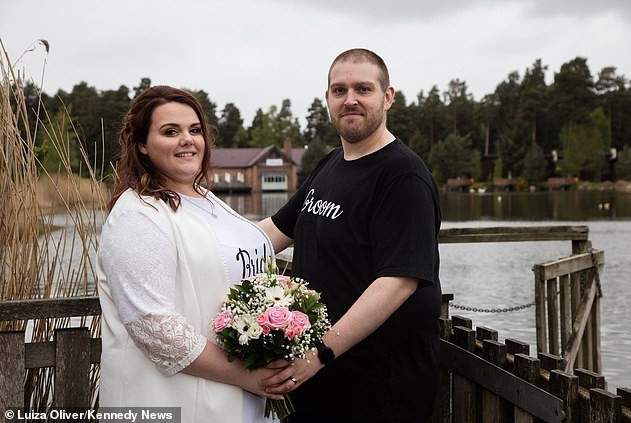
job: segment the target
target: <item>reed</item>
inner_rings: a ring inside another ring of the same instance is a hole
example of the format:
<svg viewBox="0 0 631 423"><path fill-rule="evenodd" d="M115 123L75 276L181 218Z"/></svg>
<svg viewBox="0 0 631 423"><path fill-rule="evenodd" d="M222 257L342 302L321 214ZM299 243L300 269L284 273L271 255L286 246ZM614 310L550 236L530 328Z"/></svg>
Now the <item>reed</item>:
<svg viewBox="0 0 631 423"><path fill-rule="evenodd" d="M24 92L24 77L15 71L8 53L0 39L0 199L0 301L24 299L97 295L95 259L98 246L98 237L108 195L101 173L97 174L89 162L69 115L64 118L71 129L61 127L49 117L40 100L36 110L28 110ZM96 318L72 319L44 319L33 321L19 321L0 323L0 330L26 330L27 342L51 341L55 329L89 325L93 336L100 336L100 319ZM26 402L34 410L45 410L50 407L53 396L53 368L28 371L25 383ZM50 173L36 157L39 137L44 137L60 158L60 165L55 173ZM80 154L80 172L74 172L69 158L70 143L78 143ZM98 381L99 367L92 368L93 406L98 400L95 394ZM29 115L36 124L34 129L29 124Z"/></svg>

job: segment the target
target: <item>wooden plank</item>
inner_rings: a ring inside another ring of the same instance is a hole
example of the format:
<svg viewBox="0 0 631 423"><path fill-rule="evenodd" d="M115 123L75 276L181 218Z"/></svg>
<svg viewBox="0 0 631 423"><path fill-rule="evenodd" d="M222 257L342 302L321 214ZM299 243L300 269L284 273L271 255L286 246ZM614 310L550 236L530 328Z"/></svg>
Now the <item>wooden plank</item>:
<svg viewBox="0 0 631 423"><path fill-rule="evenodd" d="M89 406L90 394L89 380L90 360L90 334L88 328L55 329L56 359L54 389L54 406L61 408L80 408Z"/></svg>
<svg viewBox="0 0 631 423"><path fill-rule="evenodd" d="M483 422L490 421L510 422L514 421L514 408L509 402L487 390L484 390L483 399ZM506 364L506 345L494 340L486 339L482 343L483 347L482 351L482 355L485 360L490 362L499 367L504 368ZM488 415L490 414L495 415L495 417Z"/></svg>
<svg viewBox="0 0 631 423"><path fill-rule="evenodd" d="M24 347L25 335L24 331L14 331L10 332L0 332L0 411L9 408L24 408L24 382L25 378L24 355ZM1 414L0 421L12 421L6 418L2 412Z"/></svg>
<svg viewBox="0 0 631 423"><path fill-rule="evenodd" d="M572 317L571 294L570 278L569 275L561 275L559 278L560 300L560 318L561 348L566 345L571 332Z"/></svg>
<svg viewBox="0 0 631 423"><path fill-rule="evenodd" d="M56 350L54 342L38 342L34 343L25 343L25 369L31 369L49 367L54 367L55 365ZM101 338L92 338L90 341L90 363L93 364L100 363L101 349Z"/></svg>
<svg viewBox="0 0 631 423"><path fill-rule="evenodd" d="M524 380L530 383L535 384L539 383L540 371L540 361L536 358L531 357L524 354L515 354L515 375Z"/></svg>
<svg viewBox="0 0 631 423"><path fill-rule="evenodd" d="M499 242L523 242L546 241L558 241L571 240L585 236L581 235L569 234L562 232L540 233L527 234L507 233L485 234L457 235L453 236L445 234L441 234L439 237L439 243L443 244L456 243L476 243Z"/></svg>
<svg viewBox="0 0 631 423"><path fill-rule="evenodd" d="M452 335L452 324L451 320L447 319L441 317L440 319L439 317L439 325L440 335L441 339L450 340Z"/></svg>
<svg viewBox="0 0 631 423"><path fill-rule="evenodd" d="M547 296L546 300L547 304L548 340L548 352L555 355L559 355L559 312L557 295L558 291L557 282L556 278L546 280Z"/></svg>
<svg viewBox="0 0 631 423"><path fill-rule="evenodd" d="M518 407L515 407L514 416L514 422L517 423L533 423L534 419L532 415L522 409Z"/></svg>
<svg viewBox="0 0 631 423"><path fill-rule="evenodd" d="M613 394L603 389L597 388L594 389L590 389L590 423L616 423L620 421L621 415L621 397Z"/></svg>
<svg viewBox="0 0 631 423"><path fill-rule="evenodd" d="M501 398L493 393L487 390L483 390L482 395L482 422L487 423L497 423L508 422L508 420L502 418L502 409Z"/></svg>
<svg viewBox="0 0 631 423"><path fill-rule="evenodd" d="M594 303L597 298L595 297L588 317L583 338L584 354L584 368L588 368L589 370L596 371L594 364L593 341L593 317Z"/></svg>
<svg viewBox="0 0 631 423"><path fill-rule="evenodd" d="M564 358L559 356L546 353L538 353L538 359L540 360L540 364L541 368L548 371L557 370L563 370L565 367L565 362Z"/></svg>
<svg viewBox="0 0 631 423"><path fill-rule="evenodd" d="M453 327L453 333L452 342L460 347L472 352L476 351L475 350L475 331L466 327L458 326Z"/></svg>
<svg viewBox="0 0 631 423"><path fill-rule="evenodd" d="M580 276L578 272L574 272L570 274L571 291L572 323L576 320L578 310L581 300L581 296L582 292L580 282ZM574 365L574 368L583 368L582 351L578 350ZM566 342L563 347L563 356L567 358L566 353L566 349L569 344L569 340L571 336L571 331Z"/></svg>
<svg viewBox="0 0 631 423"><path fill-rule="evenodd" d="M617 395L621 396L621 403L622 407L621 412L621 423L631 423L631 389L627 388L617 388Z"/></svg>
<svg viewBox="0 0 631 423"><path fill-rule="evenodd" d="M579 386L583 388L588 390L594 388L605 389L605 376L601 375L586 369L575 369L574 373L578 378Z"/></svg>
<svg viewBox="0 0 631 423"><path fill-rule="evenodd" d="M457 315L453 315L451 318L453 327L458 326L465 327L471 329L472 327L472 320L468 318L461 316Z"/></svg>
<svg viewBox="0 0 631 423"><path fill-rule="evenodd" d="M483 340L483 348L482 357L486 360L494 364L499 367L504 368L506 364L506 345L501 343L494 340Z"/></svg>
<svg viewBox="0 0 631 423"><path fill-rule="evenodd" d="M621 402L622 406L630 409L631 411L631 388L617 388L617 395L621 396Z"/></svg>
<svg viewBox="0 0 631 423"><path fill-rule="evenodd" d="M541 272L541 278L546 279L556 278L562 275L565 275L593 268L592 253L583 253L534 265L533 269L537 272L537 271ZM603 250L596 250L594 253L594 259L598 265L604 265L605 256Z"/></svg>
<svg viewBox="0 0 631 423"><path fill-rule="evenodd" d="M449 319L449 302L453 300L454 296L453 294L442 294L441 303L441 318Z"/></svg>
<svg viewBox="0 0 631 423"><path fill-rule="evenodd" d="M99 300L95 295L90 297L80 297L49 299L21 300L4 301L0 302L0 321L24 320L31 319L84 316L101 315L101 310Z"/></svg>
<svg viewBox="0 0 631 423"><path fill-rule="evenodd" d="M454 371L453 378L453 416L454 422L473 423L477 423L479 410L477 398L478 394L476 384Z"/></svg>
<svg viewBox="0 0 631 423"><path fill-rule="evenodd" d="M503 233L526 234L534 234L557 233L563 232L569 234L572 240L588 240L589 227L585 225L550 225L546 226L509 226L487 227L463 228L440 229L440 235L451 235L449 236L464 235L494 234Z"/></svg>
<svg viewBox="0 0 631 423"><path fill-rule="evenodd" d="M535 227L496 227L474 228L453 228L441 230L439 234L439 243L491 242L508 242L531 241L557 241L562 240L583 241L588 239L588 228L585 226L539 226Z"/></svg>
<svg viewBox="0 0 631 423"><path fill-rule="evenodd" d="M568 343L564 348L563 356L567 359L566 370L569 373L574 367L574 362L578 354L581 341L589 315L596 293L596 287L594 282L592 282L590 289L585 293L577 310L576 316L572 326L572 333L568 339Z"/></svg>
<svg viewBox="0 0 631 423"><path fill-rule="evenodd" d="M542 277L542 272L535 268L535 309L536 327L537 349L538 352L548 352L546 321L546 304L545 300L546 292L546 281Z"/></svg>
<svg viewBox="0 0 631 423"><path fill-rule="evenodd" d="M597 294L592 307L592 317L593 315L592 324L593 324L592 331L592 339L594 363L594 371L598 373L602 372L602 361L601 338L601 314L600 299ZM602 274L603 266L598 266L597 270L601 276Z"/></svg>
<svg viewBox="0 0 631 423"><path fill-rule="evenodd" d="M505 342L507 349L507 353L514 355L520 353L527 355L531 354L530 353L530 344L511 338L506 338Z"/></svg>
<svg viewBox="0 0 631 423"><path fill-rule="evenodd" d="M567 422L574 422L578 417L578 377L568 373L558 370L552 370L550 373L550 392L557 397L563 400L565 413Z"/></svg>
<svg viewBox="0 0 631 423"><path fill-rule="evenodd" d="M452 389L452 375L450 370L444 366L440 366L438 374L438 384L434 404L432 418L432 423L451 423L451 411Z"/></svg>
<svg viewBox="0 0 631 423"><path fill-rule="evenodd" d="M475 383L514 404L523 410L527 410L531 414L547 422L562 422L564 417L563 404L561 400L532 384L517 377L509 372L454 344L441 340L440 360L443 366L450 368L456 373Z"/></svg>
<svg viewBox="0 0 631 423"><path fill-rule="evenodd" d="M497 341L498 339L498 331L487 327L481 326L477 326L476 329L476 340L482 342L487 339L490 340Z"/></svg>

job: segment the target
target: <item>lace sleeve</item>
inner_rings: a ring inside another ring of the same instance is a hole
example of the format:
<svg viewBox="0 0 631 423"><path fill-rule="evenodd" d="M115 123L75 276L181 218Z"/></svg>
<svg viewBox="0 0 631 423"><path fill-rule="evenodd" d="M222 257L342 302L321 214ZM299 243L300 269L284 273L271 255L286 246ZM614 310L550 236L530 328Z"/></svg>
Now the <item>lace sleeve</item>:
<svg viewBox="0 0 631 423"><path fill-rule="evenodd" d="M113 300L117 307L120 319L135 343L159 369L163 373L170 375L174 374L188 366L203 350L206 344L206 338L195 330L175 308L177 259L177 251L174 243L162 229L148 217L138 212L129 211L110 219L103 227L100 242L99 259L106 277Z"/></svg>
<svg viewBox="0 0 631 423"><path fill-rule="evenodd" d="M206 338L196 332L183 316L177 314L159 315L151 314L124 325L135 343L162 372L168 375L173 375L190 365L202 352L207 342Z"/></svg>

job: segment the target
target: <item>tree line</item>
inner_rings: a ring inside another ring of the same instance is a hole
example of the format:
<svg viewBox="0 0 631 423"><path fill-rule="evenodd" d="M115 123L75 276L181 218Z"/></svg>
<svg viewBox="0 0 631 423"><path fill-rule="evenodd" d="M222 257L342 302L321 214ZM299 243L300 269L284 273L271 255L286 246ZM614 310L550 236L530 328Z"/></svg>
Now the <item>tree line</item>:
<svg viewBox="0 0 631 423"><path fill-rule="evenodd" d="M435 84L429 91L422 91L410 102L402 92L397 92L394 103L388 114L388 127L428 163L438 181L461 176L482 180L500 177L522 177L532 183L554 176L577 176L584 180L631 179L631 82L610 65L593 75L585 58L577 57L562 65L548 85L545 79L547 68L539 58L521 74L514 70L489 93L476 101L464 80L452 79L442 92ZM85 82L77 83L69 93L61 89L53 96L42 93L43 110L47 111L36 140L40 159L50 171L59 165L59 151L50 147L51 134L62 133L69 139L78 137L92 163L108 170L118 155L117 137L122 118L134 97L152 85L150 78L143 78L131 89L123 85L116 90L99 90ZM221 111L205 90L191 90L205 110L209 123L217 129L217 147L262 147L270 145L282 146L283 140L291 139L294 146L310 146L303 166L308 172L328 149L339 145L339 138L330 124L325 102L319 98L314 99L306 113L306 126L302 128L287 98L281 104L259 109L248 126L235 103L226 103ZM24 88L28 106L33 111L38 109L39 90L30 83ZM68 142L68 155L73 164L78 162L79 155ZM32 115L31 129L36 126Z"/></svg>

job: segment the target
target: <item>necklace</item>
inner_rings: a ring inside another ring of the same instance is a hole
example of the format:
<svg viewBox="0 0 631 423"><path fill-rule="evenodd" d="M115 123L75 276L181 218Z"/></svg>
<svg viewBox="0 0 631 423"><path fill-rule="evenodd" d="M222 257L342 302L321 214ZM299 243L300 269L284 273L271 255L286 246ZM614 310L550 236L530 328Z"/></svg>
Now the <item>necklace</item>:
<svg viewBox="0 0 631 423"><path fill-rule="evenodd" d="M215 205L210 198L206 197L201 198L187 197L189 196L183 198L190 204L194 206L200 210L210 215L215 218L217 218L217 216L215 212ZM201 200L211 205L210 206L210 210L207 208L197 203Z"/></svg>

